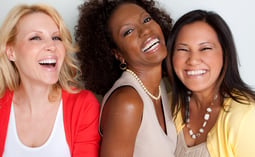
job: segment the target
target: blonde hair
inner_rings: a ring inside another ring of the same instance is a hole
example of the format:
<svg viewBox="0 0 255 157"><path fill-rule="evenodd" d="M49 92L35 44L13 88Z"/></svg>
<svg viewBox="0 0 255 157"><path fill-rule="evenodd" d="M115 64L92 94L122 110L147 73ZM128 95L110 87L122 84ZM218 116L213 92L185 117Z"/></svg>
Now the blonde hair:
<svg viewBox="0 0 255 157"><path fill-rule="evenodd" d="M9 61L5 52L8 44L12 44L15 42L15 38L17 34L17 30L16 26L21 18L27 15L38 12L44 13L51 17L56 24L59 29L61 38L63 43L66 50L66 54L60 73L58 82L54 85L52 89L58 89L62 88L70 92L74 92L78 90L82 89L83 85L80 78L81 76L80 64L76 58L76 52L78 52L78 47L73 45L71 35L69 31L65 25L63 19L56 10L52 7L44 4L40 4L28 5L20 4L22 5L18 5L12 9L7 16L0 30L0 97L2 97L6 90L13 91L19 87L20 83L20 79L18 71L13 62Z"/></svg>

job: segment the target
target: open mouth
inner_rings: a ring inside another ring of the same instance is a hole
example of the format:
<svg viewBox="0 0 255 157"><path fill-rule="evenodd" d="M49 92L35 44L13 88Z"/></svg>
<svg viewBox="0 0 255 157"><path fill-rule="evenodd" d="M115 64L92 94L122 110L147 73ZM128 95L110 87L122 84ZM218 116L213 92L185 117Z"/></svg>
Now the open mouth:
<svg viewBox="0 0 255 157"><path fill-rule="evenodd" d="M145 53L150 51L157 47L159 43L159 39L156 38L147 43L143 49L142 48L143 53L144 51Z"/></svg>
<svg viewBox="0 0 255 157"><path fill-rule="evenodd" d="M56 65L56 59L47 59L39 61L39 64L43 66L51 67L55 67Z"/></svg>

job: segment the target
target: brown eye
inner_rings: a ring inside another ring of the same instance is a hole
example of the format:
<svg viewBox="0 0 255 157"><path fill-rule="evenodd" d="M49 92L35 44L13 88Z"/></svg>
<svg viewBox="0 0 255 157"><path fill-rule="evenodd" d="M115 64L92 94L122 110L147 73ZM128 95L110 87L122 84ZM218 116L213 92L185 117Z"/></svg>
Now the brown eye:
<svg viewBox="0 0 255 157"><path fill-rule="evenodd" d="M145 18L143 22L146 23L150 22L152 19L151 17L146 17L148 18Z"/></svg>
<svg viewBox="0 0 255 157"><path fill-rule="evenodd" d="M130 30L125 31L123 35L124 37L128 35L133 32L133 29L128 29Z"/></svg>
<svg viewBox="0 0 255 157"><path fill-rule="evenodd" d="M209 47L205 47L200 50L202 51L211 50L213 48Z"/></svg>
<svg viewBox="0 0 255 157"><path fill-rule="evenodd" d="M186 49L182 48L178 48L177 51L189 51Z"/></svg>

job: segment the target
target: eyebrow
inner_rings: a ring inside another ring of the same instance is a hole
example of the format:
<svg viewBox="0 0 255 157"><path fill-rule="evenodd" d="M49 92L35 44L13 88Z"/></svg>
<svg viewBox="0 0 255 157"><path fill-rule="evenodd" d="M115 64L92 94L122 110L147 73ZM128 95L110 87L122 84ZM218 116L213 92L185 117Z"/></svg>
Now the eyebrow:
<svg viewBox="0 0 255 157"><path fill-rule="evenodd" d="M215 46L215 43L208 41L204 42L198 44L200 45L209 44Z"/></svg>
<svg viewBox="0 0 255 157"><path fill-rule="evenodd" d="M176 43L175 45L187 46L189 44L181 43Z"/></svg>

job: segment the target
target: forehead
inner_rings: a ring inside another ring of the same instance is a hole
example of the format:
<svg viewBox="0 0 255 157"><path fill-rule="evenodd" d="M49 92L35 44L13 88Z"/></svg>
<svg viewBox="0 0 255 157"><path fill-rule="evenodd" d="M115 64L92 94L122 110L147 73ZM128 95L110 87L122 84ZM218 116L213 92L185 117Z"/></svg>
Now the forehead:
<svg viewBox="0 0 255 157"><path fill-rule="evenodd" d="M182 39L182 37L185 38L189 37L193 39L197 37L212 39L217 39L217 34L213 27L207 23L202 21L197 21L192 23L184 25L180 30L178 37L178 39Z"/></svg>
<svg viewBox="0 0 255 157"><path fill-rule="evenodd" d="M41 12L35 12L26 15L22 17L21 18L17 24L17 29L20 30L25 30L37 27L41 27L44 28L45 26L52 27L57 27L56 23L53 20L50 16L45 13Z"/></svg>
<svg viewBox="0 0 255 157"><path fill-rule="evenodd" d="M130 3L126 3L122 4L115 9L110 18L110 22L117 22L117 23L123 20L132 19L137 16L139 16L144 12L146 12L143 8L136 4Z"/></svg>

